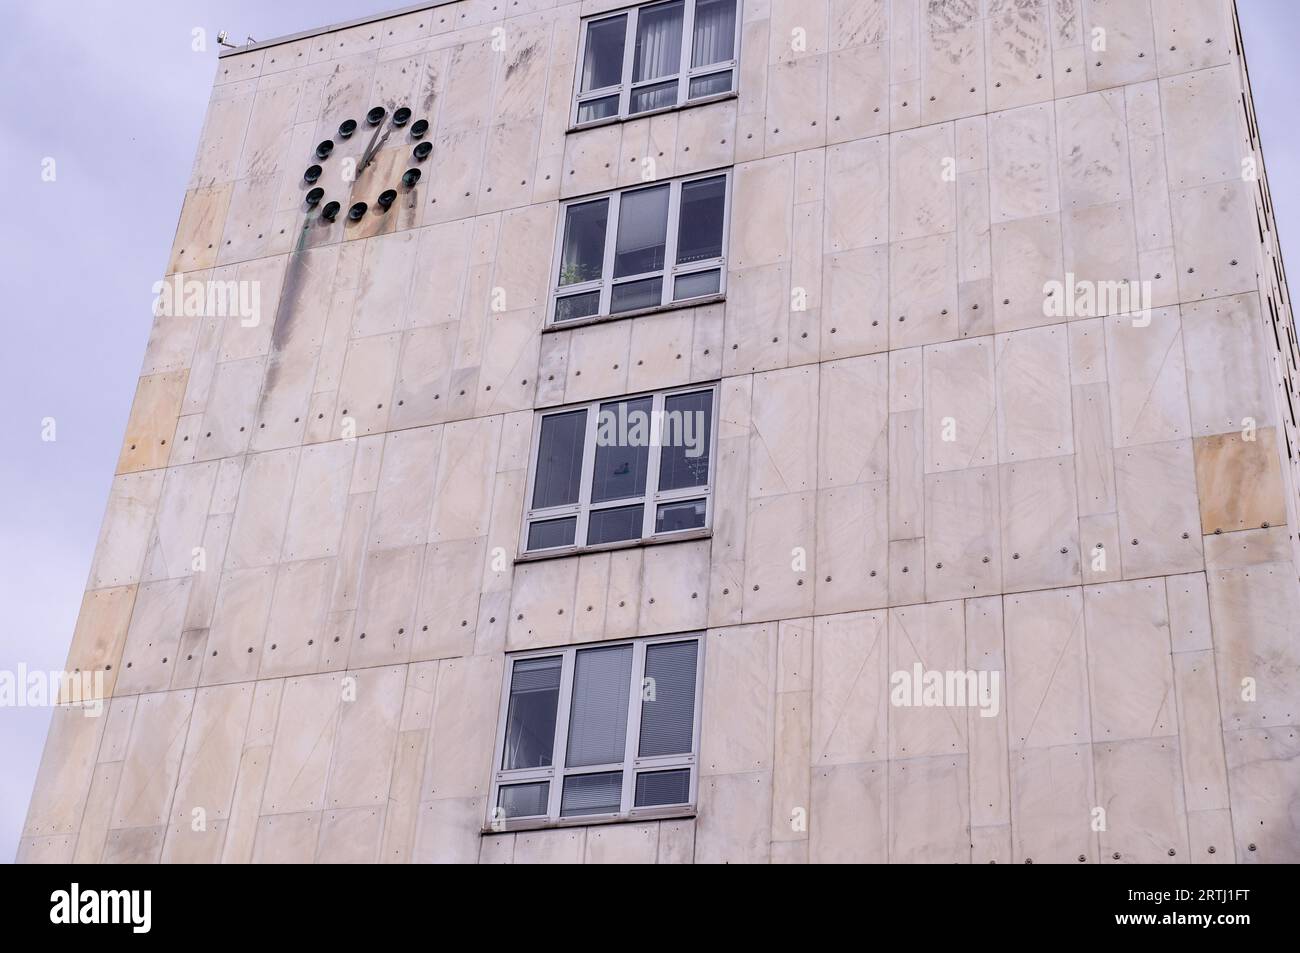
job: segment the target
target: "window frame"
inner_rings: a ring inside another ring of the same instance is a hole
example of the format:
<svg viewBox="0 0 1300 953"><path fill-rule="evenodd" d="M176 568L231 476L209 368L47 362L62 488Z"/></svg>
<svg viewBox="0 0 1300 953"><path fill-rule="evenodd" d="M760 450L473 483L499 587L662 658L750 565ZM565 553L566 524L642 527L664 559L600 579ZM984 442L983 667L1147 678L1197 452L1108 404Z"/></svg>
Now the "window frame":
<svg viewBox="0 0 1300 953"><path fill-rule="evenodd" d="M524 561L701 537L711 533L714 513L713 496L716 478L720 382L712 381L657 390L642 391L537 410L534 416L529 457L529 465L517 558ZM653 398L645 493L640 495L591 503L595 465L596 437L601 405L631 401L647 397ZM662 444L662 408L669 397L707 391L712 393L708 448L709 462L708 480L704 485L667 490L658 489ZM578 502L534 509L532 504L541 446L541 427L547 417L583 409L587 410ZM591 512L638 505L643 505L642 534L638 538L591 544L584 543ZM704 526L659 533L654 532L655 517L661 504L701 499L706 501ZM569 545L530 550L527 545L530 524L576 515L574 542Z"/></svg>
<svg viewBox="0 0 1300 953"><path fill-rule="evenodd" d="M732 166L679 177L639 183L610 191L566 199L560 205L550 273L551 288L544 325L546 329L561 329L606 320L616 320L659 309L694 306L724 297L726 292L733 178ZM670 188L665 237L664 267L659 270L614 278L614 267L622 202L625 195L666 186ZM677 261L682 189L685 184L722 177L724 185L721 256L683 264ZM601 272L598 278L561 286L559 270L562 260L570 207L608 201ZM656 277L663 278L659 303L642 308L610 313L614 286L651 280ZM673 299L678 278L715 270L719 272L718 291L688 298ZM596 314L562 321L556 319L557 304L562 299L596 292L601 293Z"/></svg>
<svg viewBox="0 0 1300 953"><path fill-rule="evenodd" d="M743 29L743 0L736 0L732 59L698 67L691 66L697 0L683 0L682 46L676 78L677 92L674 104L629 114L632 90L667 83L675 77L669 76L634 83L632 79L635 61L635 48L640 12L647 8L665 5L676 0L649 0L583 18L581 22L569 127L570 131L592 128L604 124L627 121L693 105L704 104L736 96L739 82L740 46ZM627 16L624 37L623 60L620 83L583 92L581 86L591 23ZM727 91L689 99L689 91L691 79L731 71L731 88ZM579 122L578 117L583 103L606 98L618 95L618 111L613 115Z"/></svg>
<svg viewBox="0 0 1300 953"><path fill-rule="evenodd" d="M697 805L704 664L706 633L701 631L550 647L506 654L484 833L553 827L567 827L693 814ZM583 650L613 647L631 645L633 653L629 685L629 701L624 756L622 762L568 768L566 764L576 655ZM644 757L638 756L642 715L641 687L645 676L646 651L652 645L691 642L696 644L695 686L692 728L692 745L690 753ZM502 769L514 663L523 659L561 657L561 674L551 766L544 768ZM565 777L605 773L622 771L620 808L617 812L564 817L560 815ZM636 777L641 772L689 768L688 801L676 804L635 808ZM548 781L547 814L509 819L496 815L502 787Z"/></svg>

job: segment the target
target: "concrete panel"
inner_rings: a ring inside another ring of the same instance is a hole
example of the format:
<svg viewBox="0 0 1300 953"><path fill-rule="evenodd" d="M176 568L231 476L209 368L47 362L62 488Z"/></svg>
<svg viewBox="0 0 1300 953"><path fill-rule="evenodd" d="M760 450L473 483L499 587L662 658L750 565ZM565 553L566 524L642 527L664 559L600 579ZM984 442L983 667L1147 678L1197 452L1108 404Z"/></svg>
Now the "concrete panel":
<svg viewBox="0 0 1300 953"><path fill-rule="evenodd" d="M244 570L272 565L279 559L285 532L300 450L292 449L252 455L245 464L224 567L229 570Z"/></svg>
<svg viewBox="0 0 1300 953"><path fill-rule="evenodd" d="M90 572L89 588L97 589L129 585L138 583L165 476L161 470L119 475L113 481Z"/></svg>
<svg viewBox="0 0 1300 953"><path fill-rule="evenodd" d="M703 864L739 863L767 863L771 844L769 838L772 773L765 771L755 771L749 773L702 776L699 785L699 803L695 834L695 862Z"/></svg>
<svg viewBox="0 0 1300 953"><path fill-rule="evenodd" d="M806 492L754 499L750 503L745 540L743 619L747 622L811 615L815 597L816 515L816 492Z"/></svg>
<svg viewBox="0 0 1300 953"><path fill-rule="evenodd" d="M1262 428L1274 419L1273 399L1268 383L1269 378L1261 369L1261 358L1264 353L1263 324L1260 319L1258 296L1249 294L1186 305L1182 309L1183 343L1186 356L1188 392L1193 433L1197 437L1239 431L1253 421Z"/></svg>
<svg viewBox="0 0 1300 953"><path fill-rule="evenodd" d="M1210 67L1230 61L1234 48L1233 30L1229 22L1226 5L1217 0L1153 0L1152 9L1157 63L1162 76Z"/></svg>
<svg viewBox="0 0 1300 953"><path fill-rule="evenodd" d="M398 666L349 672L345 677L352 680L350 692L342 695L325 797L329 808L381 808L386 804L397 739L397 731L406 679L406 666ZM378 844L377 830L373 839Z"/></svg>
<svg viewBox="0 0 1300 953"><path fill-rule="evenodd" d="M94 776L96 755L105 725L105 718L87 717L83 709L71 707L55 707L52 712L46 743L23 830L25 836L45 836L71 834L77 832Z"/></svg>
<svg viewBox="0 0 1300 953"><path fill-rule="evenodd" d="M1241 178L1243 157L1242 132L1239 121L1241 105L1239 72L1236 66L1225 66L1169 77L1160 81L1160 93L1170 189L1179 191Z"/></svg>
<svg viewBox="0 0 1300 953"><path fill-rule="evenodd" d="M1199 570L1203 566L1195 474L1191 441L1180 441L1131 447L1116 453L1115 464L1122 561L1126 579L1165 573L1180 573Z"/></svg>
<svg viewBox="0 0 1300 953"><path fill-rule="evenodd" d="M1056 133L1054 110L1048 103L1011 109L991 115L989 121L990 209L993 223L1002 223L1024 218L1041 216L1060 211Z"/></svg>
<svg viewBox="0 0 1300 953"><path fill-rule="evenodd" d="M852 763L820 766L813 768L808 850L810 863L885 863L888 857L888 782L887 763L883 762L870 764Z"/></svg>
<svg viewBox="0 0 1300 953"><path fill-rule="evenodd" d="M965 600L965 668L984 678L987 689L977 698L978 704L967 709L967 740L970 781L970 819L973 826L1010 824L1010 810L1006 657L1003 627L1003 599L998 596ZM1009 828L1004 835L1006 856L1010 853ZM973 838L973 847L979 847L979 839ZM973 862L980 862L980 856L972 856Z"/></svg>
<svg viewBox="0 0 1300 953"><path fill-rule="evenodd" d="M1072 454L1074 450L1071 428L1071 395L1069 385L1068 337L1063 327L1056 326L999 335L995 338L997 379L998 458L1001 463Z"/></svg>
<svg viewBox="0 0 1300 953"><path fill-rule="evenodd" d="M1081 561L1074 466L1070 457L1052 457L1039 460L1005 464L999 468L1002 538L1002 572L1005 592L1077 584L1081 579Z"/></svg>
<svg viewBox="0 0 1300 953"><path fill-rule="evenodd" d="M252 857L253 863L291 864L306 864L314 861L320 833L321 811L264 816L259 819Z"/></svg>
<svg viewBox="0 0 1300 953"><path fill-rule="evenodd" d="M587 831L583 864L654 864L658 853L659 825L655 822L642 824L595 827Z"/></svg>
<svg viewBox="0 0 1300 953"><path fill-rule="evenodd" d="M749 495L751 499L807 491L817 486L818 446L818 393L820 374L816 368L801 367L776 372L754 375L751 418L752 427L749 460Z"/></svg>
<svg viewBox="0 0 1300 953"><path fill-rule="evenodd" d="M1185 793L1189 812L1228 809L1228 786L1223 737L1220 727L1220 713L1214 653L1210 650L1175 653L1173 659L1177 693L1179 724L1179 742Z"/></svg>
<svg viewBox="0 0 1300 953"><path fill-rule="evenodd" d="M1094 90L1152 79L1156 72L1154 29L1149 5L1125 3L1120 0L1090 0L1083 8L1084 39L1098 36L1097 30L1104 31L1105 50L1095 51L1090 44L1087 63L1088 89Z"/></svg>
<svg viewBox="0 0 1300 953"><path fill-rule="evenodd" d="M1255 262L1258 237L1254 189L1246 182L1235 180L1171 193L1171 206L1181 300L1188 301L1231 295L1250 291L1256 288Z"/></svg>
<svg viewBox="0 0 1300 953"><path fill-rule="evenodd" d="M986 338L929 346L924 351L925 471L929 473L987 466L997 461L997 440L995 382L995 349Z"/></svg>
<svg viewBox="0 0 1300 953"><path fill-rule="evenodd" d="M286 680L281 705L283 711L294 715L281 720L275 734L261 805L262 814L295 814L320 808L325 802L325 793L331 755L338 730L339 710L345 687L345 676L335 673ZM258 830L259 849L264 831Z"/></svg>
<svg viewBox="0 0 1300 953"><path fill-rule="evenodd" d="M887 478L888 448L888 362L883 356L872 356L824 363L820 370L819 429L817 486L824 488L876 482ZM756 426L759 410L767 401L756 401ZM771 375L759 375L759 380L764 381Z"/></svg>
<svg viewBox="0 0 1300 953"><path fill-rule="evenodd" d="M889 748L891 759L909 759L966 752L967 725L964 711L942 693L933 700L917 681L930 672L960 672L966 670L966 660L963 605L961 600L891 609L888 614L890 709L888 715Z"/></svg>
<svg viewBox="0 0 1300 953"><path fill-rule="evenodd" d="M750 771L770 771L772 763L775 711L777 626L767 625L736 627L710 630L705 653L707 661L704 674L700 764L702 776L737 775ZM769 826L765 818L764 831Z"/></svg>
<svg viewBox="0 0 1300 953"><path fill-rule="evenodd" d="M139 700L110 824L112 828L152 827L167 822L185 744L186 731L195 697L191 690L142 696Z"/></svg>
<svg viewBox="0 0 1300 953"><path fill-rule="evenodd" d="M1091 739L1083 608L1080 589L1058 589L1007 596L1004 600L1010 750L1023 754L1023 749L1078 745Z"/></svg>
<svg viewBox="0 0 1300 953"><path fill-rule="evenodd" d="M1203 534L1248 529L1286 523L1287 509L1276 441L1277 431L1270 427L1248 435L1229 433L1196 438L1193 444Z"/></svg>
<svg viewBox="0 0 1300 953"><path fill-rule="evenodd" d="M943 755L938 757L892 760L889 764L889 862L894 863L970 863L969 791L967 760L965 756Z"/></svg>
<svg viewBox="0 0 1300 953"><path fill-rule="evenodd" d="M1098 803L1106 810L1106 827L1099 834L1102 862L1107 863L1186 863L1189 853L1177 739L1169 738L1094 744Z"/></svg>
<svg viewBox="0 0 1300 953"><path fill-rule="evenodd" d="M1150 314L1150 323L1144 325L1124 315L1106 319L1107 356L1113 436L1116 448L1187 439L1191 432L1187 394L1187 380L1180 321L1176 309L1162 309Z"/></svg>
<svg viewBox="0 0 1300 953"><path fill-rule="evenodd" d="M888 484L883 481L819 490L817 496L815 565L816 571L815 607L818 615L887 605L888 519Z"/></svg>
<svg viewBox="0 0 1300 953"><path fill-rule="evenodd" d="M501 692L502 662L500 657L478 656L441 661L422 798L467 797L484 797L488 788L492 749L495 741L496 717Z"/></svg>
<svg viewBox="0 0 1300 953"><path fill-rule="evenodd" d="M1048 11L1050 4L1044 2L1016 3L1009 0L993 0L988 5L988 16L984 24L986 56L986 85L989 111L997 111L1052 98L1053 90L1051 40Z"/></svg>
<svg viewBox="0 0 1300 953"><path fill-rule="evenodd" d="M1225 731L1224 738L1229 770L1229 786L1232 797L1232 814L1237 863L1278 863L1294 858L1300 849L1300 832L1291 805L1300 777L1295 731L1255 728Z"/></svg>
<svg viewBox="0 0 1300 953"><path fill-rule="evenodd" d="M251 684L240 684L201 689L194 695L194 705L170 811L171 825L167 837L167 852L195 853L214 862L220 858L221 842L218 837L207 838L208 843L186 843L204 839L188 837L200 822L208 828L216 828L228 818L235 789L244 738L254 694Z"/></svg>
<svg viewBox="0 0 1300 953"><path fill-rule="evenodd" d="M888 710L888 656L886 618L882 612L819 617L814 624L812 750L812 762L815 767L836 764L885 761L887 755L886 717Z"/></svg>
<svg viewBox="0 0 1300 953"><path fill-rule="evenodd" d="M993 273L993 290L996 331L1003 332L1053 323L1057 320L1045 312L1047 283L1064 281L1064 272L1060 215L1053 214L997 223L992 227Z"/></svg>
<svg viewBox="0 0 1300 953"><path fill-rule="evenodd" d="M956 193L955 176L945 174L956 154L954 126L949 122L900 133L890 136L890 242L899 242L936 234L953 232L956 228Z"/></svg>
<svg viewBox="0 0 1300 953"><path fill-rule="evenodd" d="M1013 861L1017 863L1095 863L1099 855L1098 837L1092 828L1095 803L1091 745L1082 744L1014 750L1011 755Z"/></svg>
<svg viewBox="0 0 1300 953"><path fill-rule="evenodd" d="M139 588L122 658L122 666L114 691L119 695L132 693L165 691L170 684L190 591L190 578L144 583Z"/></svg>
<svg viewBox="0 0 1300 953"><path fill-rule="evenodd" d="M1097 742L1170 736L1178 733L1167 602L1163 580L1156 579L1086 587L1084 596L1092 730Z"/></svg>
<svg viewBox="0 0 1300 953"><path fill-rule="evenodd" d="M985 595L999 591L1001 583L1001 553L999 523L998 469L990 467L932 474L926 477L926 596L929 601Z"/></svg>
<svg viewBox="0 0 1300 953"><path fill-rule="evenodd" d="M1211 571L1208 575L1210 612L1213 622L1222 722L1226 732L1247 728L1290 725L1294 718L1294 700L1300 687L1300 667L1296 661L1296 632L1300 615L1300 599L1290 584L1294 575L1290 561Z"/></svg>
<svg viewBox="0 0 1300 953"><path fill-rule="evenodd" d="M956 235L950 232L893 243L890 247L890 288L889 339L891 348L907 347L953 340L958 337L957 258Z"/></svg>

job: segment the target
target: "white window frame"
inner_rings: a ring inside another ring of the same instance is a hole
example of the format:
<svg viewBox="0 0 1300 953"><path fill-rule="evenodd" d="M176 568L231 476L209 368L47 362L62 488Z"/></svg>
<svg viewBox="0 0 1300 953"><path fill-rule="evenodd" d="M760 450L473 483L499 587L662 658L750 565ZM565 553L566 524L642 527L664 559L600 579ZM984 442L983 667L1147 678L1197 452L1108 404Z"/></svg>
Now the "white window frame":
<svg viewBox="0 0 1300 953"><path fill-rule="evenodd" d="M705 645L705 633L701 631L645 638L616 640L525 651L507 655L500 700L492 779L485 831L496 832L543 827L592 825L611 821L674 816L694 813L697 801L699 772L698 767ZM626 738L623 761L608 764L567 768L566 759L576 654L585 649L613 647L627 644L633 647ZM696 642L695 691L690 753L644 757L639 757L642 693L647 646L682 642ZM502 768L514 662L524 659L562 657L561 674L551 766L508 770ZM618 812L560 817L564 779L569 776L614 772L622 771L621 803ZM639 773L688 768L690 773L688 802L639 808L634 806L636 777ZM547 814L507 819L497 813L501 787L540 781L549 781Z"/></svg>
<svg viewBox="0 0 1300 953"><path fill-rule="evenodd" d="M675 0L653 0L582 19L578 55L576 62L573 100L571 109L570 128L575 130L652 115L693 104L701 104L736 96L739 79L739 63L743 16L743 0L736 0L735 30L732 59L698 67L691 66L696 0L684 0L682 46L678 72L676 101L671 105L629 114L632 89L661 85L674 80L672 75L636 83L632 82L639 14L641 10L665 4ZM618 84L582 92L581 88L589 31L592 23L627 16L624 40L622 72ZM691 79L731 71L731 85L728 91L688 99ZM582 103L614 96L620 97L617 114L579 123L578 116Z"/></svg>
<svg viewBox="0 0 1300 953"><path fill-rule="evenodd" d="M617 190L570 199L561 203L551 269L552 285L546 321L547 327L564 328L604 319L619 319L665 307L688 307L694 302L716 299L726 294L727 261L732 203L732 168L724 168L673 179L642 183ZM670 188L663 269L617 278L613 276L619 218L624 195L665 186ZM724 181L724 202L722 228L722 253L719 257L681 264L677 260L682 186L688 183L721 177ZM600 278L564 285L559 283L564 240L570 207L608 200L603 260ZM610 313L614 286L649 280L656 277L663 278L659 303L646 308ZM691 298L674 299L677 278L714 270L720 271L718 291ZM600 304L594 315L562 321L556 321L556 305L560 299L587 294L600 291Z"/></svg>
<svg viewBox="0 0 1300 953"><path fill-rule="evenodd" d="M647 391L547 409L534 415L529 470L519 548L519 558L539 558L633 546L651 542L700 537L711 532L713 513L713 490L716 480L720 388L716 381L655 391ZM592 503L591 498L600 407L604 404L636 400L645 397L653 397L650 441L645 492L638 496ZM712 393L709 441L709 473L706 485L668 490L658 490L662 433L662 410L668 397L706 391ZM532 503L541 445L541 428L546 417L584 409L587 411L578 503L534 509ZM633 506L643 504L642 535L634 539L592 544L586 542L590 512ZM655 517L661 504L701 499L706 502L704 526L655 534ZM568 546L528 550L528 533L531 523L576 516L574 543Z"/></svg>

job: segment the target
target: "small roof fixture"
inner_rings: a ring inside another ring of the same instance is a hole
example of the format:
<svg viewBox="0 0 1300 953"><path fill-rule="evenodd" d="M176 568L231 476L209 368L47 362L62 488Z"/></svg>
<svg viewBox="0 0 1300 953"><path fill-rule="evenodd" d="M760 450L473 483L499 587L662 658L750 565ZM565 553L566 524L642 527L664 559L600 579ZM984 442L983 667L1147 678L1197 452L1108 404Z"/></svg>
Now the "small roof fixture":
<svg viewBox="0 0 1300 953"><path fill-rule="evenodd" d="M387 113L385 108L381 106L376 106L367 112L367 122L372 126L377 125L383 120Z"/></svg>
<svg viewBox="0 0 1300 953"><path fill-rule="evenodd" d="M321 213L322 218L330 222L334 221L341 207L339 202L335 201L331 201L324 206Z"/></svg>
<svg viewBox="0 0 1300 953"><path fill-rule="evenodd" d="M422 162L429 156L432 151L433 147L432 143L426 141L420 143L414 148L413 153L415 159Z"/></svg>
<svg viewBox="0 0 1300 953"><path fill-rule="evenodd" d="M402 175L402 183L408 188L412 188L417 184L421 177L421 171L417 168L410 168Z"/></svg>
<svg viewBox="0 0 1300 953"><path fill-rule="evenodd" d="M334 148L334 142L328 139L321 142L316 148L316 156L322 160L327 158L332 152Z"/></svg>
<svg viewBox="0 0 1300 953"><path fill-rule="evenodd" d="M386 211L393 203L397 199L397 194L395 190L389 189L381 193L377 200L377 204L382 211Z"/></svg>
<svg viewBox="0 0 1300 953"><path fill-rule="evenodd" d="M304 173L304 180L308 183L315 183L320 177L322 173L322 167L317 164L313 164L306 169Z"/></svg>
<svg viewBox="0 0 1300 953"><path fill-rule="evenodd" d="M362 202L358 202L349 209L348 216L349 220L356 221L360 220L366 212L368 207L366 203Z"/></svg>
<svg viewBox="0 0 1300 953"><path fill-rule="evenodd" d="M306 196L306 201L308 205L313 207L318 204L325 194L324 189L319 186L310 190Z"/></svg>
<svg viewBox="0 0 1300 953"><path fill-rule="evenodd" d="M395 112L393 116L393 125L399 127L405 126L410 119L412 112L410 108L406 107L400 107Z"/></svg>
<svg viewBox="0 0 1300 953"><path fill-rule="evenodd" d="M353 119L349 119L341 123L338 130L338 134L341 139L345 139L350 138L357 128L357 122Z"/></svg>
<svg viewBox="0 0 1300 953"><path fill-rule="evenodd" d="M415 139L421 139L427 133L429 125L428 120L422 119L412 124L410 131L411 136Z"/></svg>

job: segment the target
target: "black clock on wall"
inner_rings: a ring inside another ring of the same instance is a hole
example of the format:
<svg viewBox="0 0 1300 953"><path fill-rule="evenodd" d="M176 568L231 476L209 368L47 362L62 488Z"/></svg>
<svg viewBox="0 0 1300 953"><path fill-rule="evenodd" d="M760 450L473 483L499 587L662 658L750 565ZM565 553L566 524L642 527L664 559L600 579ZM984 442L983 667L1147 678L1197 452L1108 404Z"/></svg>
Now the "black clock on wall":
<svg viewBox="0 0 1300 953"><path fill-rule="evenodd" d="M381 125L388 116L387 108L377 105L367 112L364 122L373 129L370 140L362 154L355 175L359 176L368 166L394 129L403 129L410 121L413 111L404 105L394 111L387 129ZM333 140L327 139L317 145L314 155L317 161L306 168L303 177L305 182L313 187L306 193L305 201L308 208L313 208L326 198L325 188L315 184L323 177L323 165L334 152L335 144ZM409 136L417 142L411 154L416 162L424 162L432 152L432 143L422 140L429 130L429 122L420 118L409 126ZM375 198L374 214L385 214L399 195L395 188L386 188ZM401 177L400 186L408 190L414 188L421 178L420 168L410 167ZM350 138L358 131L358 121L348 118L339 125L337 132L338 139L345 140ZM321 211L321 219L333 223L341 210L339 201L327 201ZM350 221L359 221L371 208L365 201L358 201L352 205L347 214Z"/></svg>

